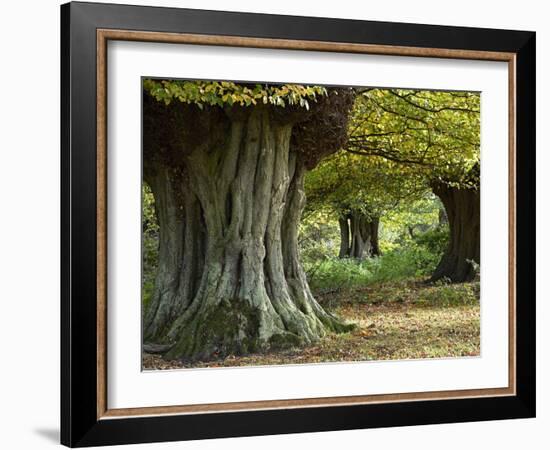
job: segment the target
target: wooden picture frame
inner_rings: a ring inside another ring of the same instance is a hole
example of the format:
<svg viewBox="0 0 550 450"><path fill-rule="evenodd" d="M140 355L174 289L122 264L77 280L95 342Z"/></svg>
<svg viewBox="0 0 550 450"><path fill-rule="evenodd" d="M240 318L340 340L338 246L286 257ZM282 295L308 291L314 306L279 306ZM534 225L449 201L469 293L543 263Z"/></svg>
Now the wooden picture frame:
<svg viewBox="0 0 550 450"><path fill-rule="evenodd" d="M535 33L528 32L237 13L85 3L76 2L61 6L61 143L61 202L62 206L61 253L61 442L69 447L335 430L437 423L535 417L535 407ZM107 338L106 313L107 236L106 221L106 163L107 129L106 106L106 45L109 40L117 40L350 53L505 61L509 68L509 299L509 382L507 388L262 401L122 409L109 409L107 404L106 346Z"/></svg>

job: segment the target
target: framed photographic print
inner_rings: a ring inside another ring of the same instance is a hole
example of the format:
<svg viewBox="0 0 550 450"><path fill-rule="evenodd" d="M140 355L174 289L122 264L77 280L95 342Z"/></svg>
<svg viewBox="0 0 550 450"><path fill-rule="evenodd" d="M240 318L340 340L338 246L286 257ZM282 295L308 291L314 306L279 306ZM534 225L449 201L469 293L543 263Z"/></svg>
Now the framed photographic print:
<svg viewBox="0 0 550 450"><path fill-rule="evenodd" d="M70 447L535 417L535 33L528 32L72 2L61 7L62 220L61 441Z"/></svg>

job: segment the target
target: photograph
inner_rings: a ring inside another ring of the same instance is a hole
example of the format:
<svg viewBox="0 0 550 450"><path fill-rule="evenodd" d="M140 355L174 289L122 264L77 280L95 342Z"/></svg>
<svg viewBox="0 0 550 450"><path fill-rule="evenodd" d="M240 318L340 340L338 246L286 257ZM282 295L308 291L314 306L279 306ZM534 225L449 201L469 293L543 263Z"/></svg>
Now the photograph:
<svg viewBox="0 0 550 450"><path fill-rule="evenodd" d="M60 400L60 439L63 445L74 447L270 436L306 433L305 448L316 435L350 431L401 434L403 446L426 448L424 435L415 446L405 433L423 433L424 426L487 421L480 429L487 438L461 431L450 440L447 426L432 446L495 445L494 435L511 448L523 444L509 434L510 419L533 419L537 414L535 220L536 31L521 9L509 15L509 23L482 6L453 12L456 22L425 9L415 18L390 7L385 18L354 4L349 12L287 8L262 10L256 3L240 10L200 9L201 5L148 5L73 2L61 5L59 20L60 92L60 234L59 362L47 352L38 352L58 365ZM14 165L12 186L27 186L19 180L26 163ZM15 195L17 204L50 207L51 201L29 202ZM486 426L496 420L507 420L503 434ZM21 102L21 117L28 117L29 102ZM34 50L20 53L35 64ZM8 89L18 100L21 90ZM51 233L36 234L46 242Z"/></svg>
<svg viewBox="0 0 550 450"><path fill-rule="evenodd" d="M481 92L384 87L315 85L253 81L169 79L141 77L142 225L142 370L153 370L480 357L480 148Z"/></svg>

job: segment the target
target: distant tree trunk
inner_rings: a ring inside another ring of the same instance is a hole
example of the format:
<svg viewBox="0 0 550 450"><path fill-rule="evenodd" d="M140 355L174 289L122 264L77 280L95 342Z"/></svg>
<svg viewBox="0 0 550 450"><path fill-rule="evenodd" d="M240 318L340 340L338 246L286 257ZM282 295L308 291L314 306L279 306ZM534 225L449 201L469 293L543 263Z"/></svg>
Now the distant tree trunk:
<svg viewBox="0 0 550 450"><path fill-rule="evenodd" d="M339 222L341 239L339 257L342 258L349 258L362 259L365 257L379 256L380 254L378 235L379 227L379 217L371 218L357 209L339 216Z"/></svg>
<svg viewBox="0 0 550 450"><path fill-rule="evenodd" d="M372 219L370 223L371 231L370 230L371 236L371 256L381 256L382 254L379 244L379 235L380 217L375 217L377 218Z"/></svg>
<svg viewBox="0 0 550 450"><path fill-rule="evenodd" d="M444 207L440 207L438 217L439 227L442 227L448 225L448 218Z"/></svg>
<svg viewBox="0 0 550 450"><path fill-rule="evenodd" d="M475 278L475 269L473 262L480 264L480 197L478 189L459 189L442 183L433 186L433 191L441 200L444 205L449 224L450 234L448 247L432 276L430 281L436 281L444 278L456 283L469 281Z"/></svg>
<svg viewBox="0 0 550 450"><path fill-rule="evenodd" d="M340 243L339 258L346 258L350 256L350 234L349 219L348 215L340 215L338 219L339 223L340 233Z"/></svg>

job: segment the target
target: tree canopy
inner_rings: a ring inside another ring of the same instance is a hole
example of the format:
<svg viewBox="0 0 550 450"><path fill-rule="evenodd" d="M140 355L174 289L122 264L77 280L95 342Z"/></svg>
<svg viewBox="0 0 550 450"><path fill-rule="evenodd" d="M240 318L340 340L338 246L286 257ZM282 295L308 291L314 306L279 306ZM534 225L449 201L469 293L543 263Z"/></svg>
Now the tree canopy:
<svg viewBox="0 0 550 450"><path fill-rule="evenodd" d="M422 172L429 180L445 182L454 186L475 187L479 181L476 168L479 164L480 134L480 94L469 92L451 92L397 89L365 89L358 95L352 116L350 127L350 138L345 149L351 153L364 156L380 156L390 161L415 167L415 171Z"/></svg>
<svg viewBox="0 0 550 450"><path fill-rule="evenodd" d="M188 104L195 104L201 109L206 105L223 107L237 105L241 106L270 105L284 108L286 106L299 106L309 110L309 101L316 101L317 96L327 96L327 89L322 86L309 86L294 84L284 84L280 85L268 84L243 84L226 81L201 81L145 79L143 85L145 90L157 100L163 102L167 105L176 100Z"/></svg>
<svg viewBox="0 0 550 450"><path fill-rule="evenodd" d="M378 156L367 157L342 151L337 153L322 161L316 169L308 174L306 180L306 190L308 194L308 210L312 209L327 208L334 211L349 210L359 210L367 216L379 217L396 206L400 201L421 196L428 188L424 174L409 166L394 162Z"/></svg>
<svg viewBox="0 0 550 450"><path fill-rule="evenodd" d="M389 89L365 89L357 95L349 125L349 138L343 150L322 161L316 170L308 174L305 185L309 196L309 208L328 207L338 209L342 207L363 209L368 213L379 216L403 199L422 196L436 181L459 187L476 187L479 182L479 148L480 144L479 123L480 94Z"/></svg>

